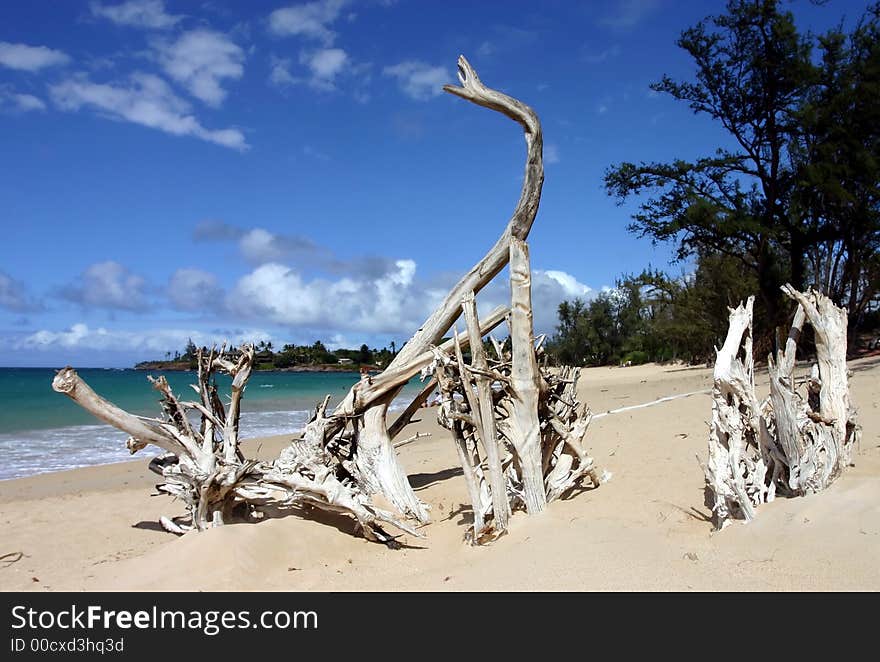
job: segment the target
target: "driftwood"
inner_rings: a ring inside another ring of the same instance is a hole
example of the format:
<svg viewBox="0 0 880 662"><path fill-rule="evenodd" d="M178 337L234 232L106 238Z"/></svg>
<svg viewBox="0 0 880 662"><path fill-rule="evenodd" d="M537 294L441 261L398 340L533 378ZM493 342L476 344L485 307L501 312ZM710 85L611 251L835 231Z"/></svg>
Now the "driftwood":
<svg viewBox="0 0 880 662"><path fill-rule="evenodd" d="M254 347L246 345L236 352L211 351L206 355L200 350L197 356L199 384L194 386L200 401L182 401L173 394L165 378L150 379L161 394L164 419L151 419L130 415L99 396L69 367L59 371L53 382L53 389L68 396L100 419L130 434L127 446L133 454L151 443L167 452L150 462L150 468L166 480L157 490L180 499L186 504L190 522L181 523L165 516L160 521L166 530L181 534L192 528L202 530L228 522L236 509L244 505L245 517L257 506L273 502L281 506L311 505L335 512L347 512L354 516L369 539L387 542L394 540L379 525L384 522L413 535L418 533L390 514L374 507L346 473L344 467L320 449L301 444L290 446L276 462L266 463L245 459L239 448L238 425L241 399L254 361ZM213 375L217 370L232 375L230 402L225 408L218 394ZM188 412L196 412L201 419L197 429L190 420Z"/></svg>
<svg viewBox="0 0 880 662"><path fill-rule="evenodd" d="M741 517L750 521L754 516L754 506L772 500L775 495L775 483L767 485L765 480L767 472L761 440L762 428L759 403L755 394L754 365L752 351L752 326L754 297L749 297L746 303L730 311L728 334L722 348L717 350L712 395L712 421L710 425L709 454L706 470L706 480L715 498L713 509L717 523L732 517Z"/></svg>
<svg viewBox="0 0 880 662"><path fill-rule="evenodd" d="M428 351L445 336L461 313L460 305L463 298L469 292L477 293L499 273L509 260L509 249L512 237L525 240L535 219L544 178L542 154L543 140L539 119L532 109L515 99L485 86L467 60L462 55L458 60L458 74L461 86L444 85L444 90L479 105L501 113L519 123L523 128L527 148L525 174L519 201L503 233L486 255L464 275L388 366L386 373L410 365L421 354ZM380 492L401 511L423 522L428 522L427 511L410 486L393 450L392 437L389 433L386 420L388 405L399 392L399 388L389 392L363 413L363 426L358 437L357 463L365 485L370 492ZM334 413L343 414L350 403L344 403Z"/></svg>
<svg viewBox="0 0 880 662"><path fill-rule="evenodd" d="M507 530L509 513L520 507L530 513L539 512L550 502L563 496L589 479L588 486L595 487L610 478L610 474L598 471L581 445L592 417L588 408L577 401L576 391L579 369L564 367L556 373L538 368L539 344L534 341L528 290L529 274L528 254L523 244L514 238L511 248L512 311L511 316L511 352L506 352L503 345L492 338L495 357L489 360L480 341L477 313L472 293L464 297L462 306L471 346L471 362L465 362L457 334L454 355L436 349L433 371L442 395L437 421L452 432L473 508L474 522L469 537L475 544L490 540Z"/></svg>
<svg viewBox="0 0 880 662"><path fill-rule="evenodd" d="M241 453L238 426L242 398L254 359L253 346L198 354L198 401L180 401L162 377L151 381L162 396L163 419L152 419L130 415L93 392L69 367L59 372L52 385L101 419L127 432L132 453L152 443L167 452L150 464L166 480L158 489L182 500L188 508L189 522L161 519L166 529L177 532L223 524L237 508L247 515L264 506L310 506L353 515L367 538L393 544L384 524L417 536L405 517L425 524L429 508L417 498L397 457L394 447L415 441L421 434L397 444L393 442L436 387L441 394L440 421L452 430L474 511L473 539L479 541L505 531L510 512L520 507L535 514L588 479L595 486L602 480L581 445L592 415L575 398L578 371L566 367L556 374L538 368L541 341L535 342L532 322L531 279L527 238L537 212L544 178L541 125L533 110L519 101L485 86L464 57L458 59L459 86L445 86L444 90L509 117L523 127L526 145L525 175L519 201L504 231L486 255L459 281L380 375L363 377L331 412L327 396L300 435L272 463L249 460ZM478 320L475 296L510 262L511 303ZM432 379L390 426L386 421L388 406L410 379L420 373ZM508 354L494 338L495 360L485 356L482 338L507 318L512 344ZM229 404L222 403L212 377L218 371L233 376ZM463 314L468 333L440 342ZM398 512L377 509L370 497L381 493ZM471 364L464 362L464 351L470 348Z"/></svg>
<svg viewBox="0 0 880 662"><path fill-rule="evenodd" d="M755 507L773 499L775 495L800 496L823 490L851 463L853 447L857 445L861 433L849 395L846 361L847 339L847 313L818 291L798 292L788 284L781 289L798 304L786 343L767 359L771 393L759 404L755 392L751 337L753 297L743 306L731 311L729 333L716 361L713 395L713 420L710 428L708 464L705 468L707 486L714 496L714 515L716 527L720 529L731 519L743 518L747 521L755 517ZM814 328L817 361L805 383L805 392L799 392L794 372L797 344L806 321ZM738 356L742 342L743 359Z"/></svg>
<svg viewBox="0 0 880 662"><path fill-rule="evenodd" d="M327 416L329 396L317 408L301 437L283 451L277 460L267 463L243 458L238 431L241 401L254 362L254 348L248 344L235 351L198 351L198 401L183 401L173 394L165 378L149 378L162 396L163 420L132 415L95 393L70 366L60 371L53 380L53 389L71 398L90 413L130 435L126 445L132 454L152 444L167 452L151 461L150 468L166 480L157 489L185 502L190 521L181 523L165 516L159 521L166 530L177 533L223 525L238 507L246 517L257 508L272 504L279 506L316 506L325 510L353 514L367 539L393 544L394 538L382 529L383 522L413 535L420 535L400 517L373 505L359 478L352 444L358 425L357 407L365 407L390 389L403 384L433 360L433 353L419 356L407 369L363 379L351 390L357 393L350 418ZM233 377L229 405L223 405L213 376L218 370ZM486 333L505 319L508 310L501 306L489 315L482 330ZM327 427L343 429L331 444L325 444ZM198 427L189 418L190 411L201 417ZM451 348L451 342L440 347Z"/></svg>

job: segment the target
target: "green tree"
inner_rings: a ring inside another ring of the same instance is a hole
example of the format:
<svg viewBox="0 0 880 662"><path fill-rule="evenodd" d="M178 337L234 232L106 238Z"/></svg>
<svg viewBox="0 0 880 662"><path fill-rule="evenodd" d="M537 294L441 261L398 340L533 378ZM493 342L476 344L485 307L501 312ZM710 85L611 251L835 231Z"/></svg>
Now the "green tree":
<svg viewBox="0 0 880 662"><path fill-rule="evenodd" d="M793 204L812 227L823 229L821 240L811 247L807 255L811 282L848 310L852 334L880 288L880 266L877 255L880 244L880 4L874 4L849 36L837 28L820 37L821 60L816 67L815 82L797 116L802 130L794 152L797 168L797 178Z"/></svg>
<svg viewBox="0 0 880 662"><path fill-rule="evenodd" d="M557 332L547 349L558 362L579 365L604 365L630 361L637 364L649 361L683 360L692 363L714 360L714 346L720 346L726 333L729 307L733 307L753 293L757 284L753 273L739 261L723 254L700 251L694 272L676 278L650 268L637 275L625 275L618 280L614 290L602 293L590 302L577 300L560 303ZM761 353L767 346L757 348Z"/></svg>
<svg viewBox="0 0 880 662"><path fill-rule="evenodd" d="M371 364L373 361L373 355L370 349L366 344L362 344L359 350L359 354L357 359L359 363L364 364Z"/></svg>
<svg viewBox="0 0 880 662"><path fill-rule="evenodd" d="M182 357L186 361L195 361L197 355L198 349L194 342L189 337Z"/></svg>
<svg viewBox="0 0 880 662"><path fill-rule="evenodd" d="M650 87L687 103L695 113L710 116L733 138L736 149L718 148L713 155L692 161L676 160L670 163L625 163L609 169L604 177L607 191L622 203L627 197L647 191L653 194L633 217L630 230L657 241L676 240L680 259L703 249L737 258L757 275L762 299L773 324L780 321L781 301L779 286L787 278L802 287L805 275L804 252L813 240L800 218L789 213L795 175L789 153L797 129L794 115L805 94L813 73L810 42L797 32L791 13L780 11L778 0L730 0L726 14L703 21L683 32L677 44L690 55L696 67L696 82L677 82L666 76Z"/></svg>

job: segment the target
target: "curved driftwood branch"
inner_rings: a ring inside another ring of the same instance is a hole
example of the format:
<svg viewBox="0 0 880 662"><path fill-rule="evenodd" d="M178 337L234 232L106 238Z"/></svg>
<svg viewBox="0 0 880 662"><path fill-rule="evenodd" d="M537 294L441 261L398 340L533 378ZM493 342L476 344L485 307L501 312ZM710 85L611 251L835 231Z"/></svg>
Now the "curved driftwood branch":
<svg viewBox="0 0 880 662"><path fill-rule="evenodd" d="M130 414L95 393L84 380L83 381L72 367L68 366L57 372L52 383L52 389L69 397L90 413L106 423L125 431L137 442L155 445L169 452L176 454L184 450L183 443L161 423Z"/></svg>
<svg viewBox="0 0 880 662"><path fill-rule="evenodd" d="M515 99L485 86L464 56L459 56L458 71L461 87L446 85L444 90L481 106L500 112L523 126L527 148L525 176L519 201L502 235L484 258L465 274L401 350L388 367L389 371L410 364L414 358L438 344L460 315L462 298L469 292L478 293L508 263L510 237L526 238L534 221L538 208L544 176L542 153L543 141L540 123L536 114L530 107ZM422 521L427 521L427 513L411 488L393 450L386 422L387 406L398 392L394 392L365 413L363 430L360 436L357 463L364 478L399 508Z"/></svg>
<svg viewBox="0 0 880 662"><path fill-rule="evenodd" d="M464 56L459 56L458 71L461 87L449 85L444 86L444 90L479 105L501 113L522 125L527 148L524 180L517 205L502 234L490 250L453 288L434 312L406 344L391 365L406 363L415 355L435 344L447 333L460 314L460 303L469 292L478 293L509 262L509 247L510 237L516 237L523 240L527 238L537 213L544 179L543 156L543 137L540 122L534 110L520 101L485 86Z"/></svg>

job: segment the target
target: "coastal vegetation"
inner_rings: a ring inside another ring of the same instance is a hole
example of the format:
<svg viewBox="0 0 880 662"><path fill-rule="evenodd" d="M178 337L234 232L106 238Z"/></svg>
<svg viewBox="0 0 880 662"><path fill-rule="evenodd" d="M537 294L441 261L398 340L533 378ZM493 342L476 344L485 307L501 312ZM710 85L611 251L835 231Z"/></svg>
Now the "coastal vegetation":
<svg viewBox="0 0 880 662"><path fill-rule="evenodd" d="M847 311L849 350L856 350L857 333L878 328L880 278L880 4L872 4L847 33L842 25L820 35L800 31L793 15L776 0L730 0L725 15L711 17L682 32L677 44L694 61L695 79L682 82L665 75L650 88L687 104L695 114L710 118L721 130L725 140L704 156L689 160L674 157L665 162L620 163L607 168L604 181L606 192L621 204L636 198L640 202L628 230L655 243L670 242L691 272L677 277L654 270L620 277L615 288L589 301L567 301L560 305L558 333L548 349L561 361L594 365L678 358L694 362L712 360L727 330L727 311L755 290L755 348L761 357L773 348L774 330L790 321L791 307L780 286L790 282L798 291L813 286Z"/></svg>
<svg viewBox="0 0 880 662"><path fill-rule="evenodd" d="M261 341L255 344L255 355L254 370L270 371L275 370L305 371L358 370L362 368L379 369L388 364L394 358L396 347L392 340L392 350L385 347L381 349L370 348L364 343L357 349L340 348L330 351L319 339L311 345L284 344L280 349L276 349L271 341ZM167 352L164 360L147 361L136 364L135 369L152 370L196 370L198 366L198 348L190 338L183 352ZM202 352L208 354L208 347L201 347Z"/></svg>

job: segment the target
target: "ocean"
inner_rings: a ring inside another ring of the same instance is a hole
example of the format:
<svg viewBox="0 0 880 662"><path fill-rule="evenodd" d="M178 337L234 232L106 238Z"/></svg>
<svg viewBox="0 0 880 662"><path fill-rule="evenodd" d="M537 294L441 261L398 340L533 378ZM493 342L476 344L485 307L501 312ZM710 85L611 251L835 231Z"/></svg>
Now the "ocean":
<svg viewBox="0 0 880 662"><path fill-rule="evenodd" d="M132 456L125 448L127 434L103 423L82 409L67 397L52 390L51 385L56 370L44 368L0 368L0 480L54 471L130 460L142 456L145 460L160 452L159 448L149 447ZM330 393L331 408L341 401L360 374L344 372L261 372L252 373L243 398L240 431L242 439L283 434L295 434L306 424L317 403ZM138 371L131 369L77 369L78 373L98 394L131 413L155 417L161 416L157 393L147 379L147 375L165 375L175 394L189 401L197 395L189 386L197 380L193 372ZM415 377L392 405L391 410L404 408L422 387ZM230 379L221 374L218 378L218 386L225 403Z"/></svg>

